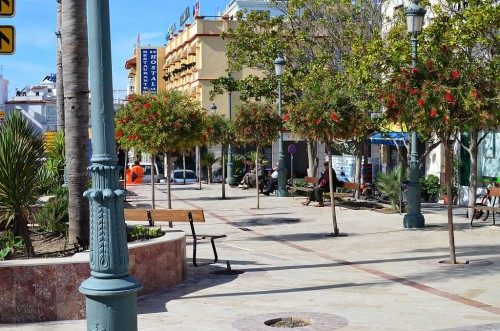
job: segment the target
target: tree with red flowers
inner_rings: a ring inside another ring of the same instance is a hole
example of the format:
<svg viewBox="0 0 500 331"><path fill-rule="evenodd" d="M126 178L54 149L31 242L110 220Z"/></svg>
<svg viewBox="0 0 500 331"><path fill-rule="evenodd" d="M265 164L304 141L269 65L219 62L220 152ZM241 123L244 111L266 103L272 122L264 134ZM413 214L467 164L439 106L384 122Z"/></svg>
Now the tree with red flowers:
<svg viewBox="0 0 500 331"><path fill-rule="evenodd" d="M467 32L463 14L445 19L446 13L434 8L438 16L429 27L425 28L421 36L420 60L416 68L398 70L398 66L394 65L388 83L384 99L387 110L387 116L395 121L404 123L417 130L426 138L436 136L445 148L445 176L448 195L448 216L450 251L450 263L456 263L452 208L452 145L459 133L469 130L473 136L471 148L471 165L476 164L477 154L477 147L480 142L477 133L482 129L486 129L499 124L498 103L498 78L490 63L477 53L480 38L465 38L460 31ZM477 168L471 169L470 185L474 188L470 195L471 201L475 200ZM396 50L401 43L402 34L393 33L389 40ZM475 8L477 16L482 15L477 3L472 5L463 11ZM476 26L473 30L477 34L482 34ZM485 15L485 22L489 21ZM469 22L472 18L469 13Z"/></svg>
<svg viewBox="0 0 500 331"><path fill-rule="evenodd" d="M205 138L206 114L201 108L199 104L186 94L176 91L163 91L155 94L134 95L126 106L122 107L116 114L116 139L125 147L129 147L152 154L151 158L154 163L155 155L161 152L165 152L169 155L177 151L185 151L203 143ZM168 193L168 204L171 209L170 181L167 181ZM154 180L152 180L153 207L154 209ZM171 173L169 168L166 173Z"/></svg>
<svg viewBox="0 0 500 331"><path fill-rule="evenodd" d="M328 152L329 160L332 160L332 144L337 142L358 139L364 136L365 129L368 124L362 121L367 120L364 111L353 103L350 97L351 91L346 87L336 81L335 78L329 75L325 75L310 82L309 87L303 97L297 104L287 106L284 118L291 131L298 136L303 137L312 141L318 141L325 144ZM333 236L340 235L336 217L332 172L330 170L330 190L332 214L332 221L334 230Z"/></svg>
<svg viewBox="0 0 500 331"><path fill-rule="evenodd" d="M222 166L222 176L223 180L222 185L222 199L225 199L226 168L226 163L225 156L227 152L227 148L229 144L233 143L235 138L233 122L224 116L220 115L215 115L211 116L208 116L207 119L206 142L208 146L216 146L220 145L222 158L221 162Z"/></svg>
<svg viewBox="0 0 500 331"><path fill-rule="evenodd" d="M256 146L256 151L258 156L260 147L270 145L279 138L279 134L283 129L283 121L274 107L269 104L256 102L245 102L236 105L236 115L234 119L234 128L236 136L236 143L244 145L252 144ZM257 210L259 207L259 201L258 158L256 158L256 183L257 205Z"/></svg>

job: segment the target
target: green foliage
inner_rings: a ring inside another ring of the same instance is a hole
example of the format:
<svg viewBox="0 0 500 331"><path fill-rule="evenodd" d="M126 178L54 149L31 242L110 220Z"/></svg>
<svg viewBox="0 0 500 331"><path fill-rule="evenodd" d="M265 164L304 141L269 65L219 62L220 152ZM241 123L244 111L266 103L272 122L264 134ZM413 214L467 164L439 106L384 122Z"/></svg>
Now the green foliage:
<svg viewBox="0 0 500 331"><path fill-rule="evenodd" d="M244 165L245 156L237 154L233 154L232 158L233 164L233 173L236 175L240 174L242 172Z"/></svg>
<svg viewBox="0 0 500 331"><path fill-rule="evenodd" d="M215 115L211 116L207 116L207 126L205 139L208 146L213 146L222 145L224 149L228 145L234 142L235 138L234 127L233 122L228 119L224 116L220 115Z"/></svg>
<svg viewBox="0 0 500 331"><path fill-rule="evenodd" d="M127 104L119 109L115 117L116 121L115 137L122 146L126 149L134 148L152 154L157 154L161 152L184 152L195 146L204 144L207 115L195 101L189 95L176 91L163 91L155 94L134 95Z"/></svg>
<svg viewBox="0 0 500 331"><path fill-rule="evenodd" d="M283 128L283 122L275 109L269 104L253 102L246 102L235 105L236 115L234 120L235 132L237 135L237 141L241 144L252 144L258 146L264 146L272 144L279 137L279 133Z"/></svg>
<svg viewBox="0 0 500 331"><path fill-rule="evenodd" d="M22 238L17 236L14 236L13 232L11 230L7 230L1 233L0 234L0 260L4 260L8 255L16 249L18 249L24 247L24 242Z"/></svg>
<svg viewBox="0 0 500 331"><path fill-rule="evenodd" d="M402 167L399 163L391 172L385 174L381 173L377 174L376 183L377 189L381 192L385 194L388 198L391 204L394 209L398 209L400 198L401 173Z"/></svg>
<svg viewBox="0 0 500 331"><path fill-rule="evenodd" d="M127 238L128 242L139 240L145 240L152 239L163 236L166 233L160 228L162 227L151 227L136 225L133 229L127 228Z"/></svg>
<svg viewBox="0 0 500 331"><path fill-rule="evenodd" d="M34 216L41 229L47 232L55 234L64 234L68 231L68 226L67 224L69 220L68 209L68 192L66 188L62 187L59 187L53 190L54 198L42 206L41 210Z"/></svg>
<svg viewBox="0 0 500 331"><path fill-rule="evenodd" d="M435 175L430 174L425 177L421 177L419 181L420 183L421 191L422 195L429 196L437 196L439 193L440 184L439 181L439 177L435 176Z"/></svg>
<svg viewBox="0 0 500 331"><path fill-rule="evenodd" d="M42 164L42 154L44 149L44 145L41 135L37 134L33 125L24 120L19 112L16 111L6 118L0 131L0 216L0 223L4 222L8 224L14 220L14 229L22 233L27 249L29 255L34 254L33 248L28 234L26 222L23 215L23 210L28 209L30 205L34 203L38 197L38 183L39 179L38 174Z"/></svg>
<svg viewBox="0 0 500 331"><path fill-rule="evenodd" d="M54 185L62 184L64 180L64 174L65 152L65 144L64 131L59 131L61 132L57 132L50 144L47 146L46 155L46 160L44 166L52 175L54 179Z"/></svg>

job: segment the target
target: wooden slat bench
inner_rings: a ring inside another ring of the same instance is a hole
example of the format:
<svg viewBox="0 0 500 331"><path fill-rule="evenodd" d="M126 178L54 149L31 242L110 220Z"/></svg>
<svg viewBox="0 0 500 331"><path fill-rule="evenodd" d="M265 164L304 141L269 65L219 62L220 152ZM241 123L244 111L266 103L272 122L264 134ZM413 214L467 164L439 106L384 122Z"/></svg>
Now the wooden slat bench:
<svg viewBox="0 0 500 331"><path fill-rule="evenodd" d="M354 196L354 192L356 192L360 187L359 183L343 182L342 188L343 188L354 191L352 193L346 192L336 192L334 193L334 197L338 198L343 197L352 197ZM312 186L302 187L297 187L295 186L291 187L292 192L295 191L299 191L308 192L312 191L317 184L319 180L319 178L311 177L305 177L304 180L307 183L312 184ZM330 192L326 192L324 193L325 197L330 198Z"/></svg>
<svg viewBox="0 0 500 331"><path fill-rule="evenodd" d="M494 187L492 187L489 191L489 196L492 197L491 205L487 206L483 205L477 205L468 207L473 209L473 210L470 223L471 227L474 227L473 222L477 219L476 214L481 211L486 212L488 212L492 214L492 225L495 225L495 215L496 213L500 213L500 188Z"/></svg>
<svg viewBox="0 0 500 331"><path fill-rule="evenodd" d="M154 226L156 222L168 222L170 227L172 227L174 222L189 222L191 230L191 235L186 235L193 238L193 266L199 266L196 259L197 249L197 244L198 240L210 240L214 255L214 263L218 262L218 256L214 240L217 239L226 237L226 235L209 235L205 234L201 235L196 233L194 225L194 222L205 222L204 213L202 209L187 210L169 209L124 209L125 219L127 221L140 221L148 222L150 226Z"/></svg>

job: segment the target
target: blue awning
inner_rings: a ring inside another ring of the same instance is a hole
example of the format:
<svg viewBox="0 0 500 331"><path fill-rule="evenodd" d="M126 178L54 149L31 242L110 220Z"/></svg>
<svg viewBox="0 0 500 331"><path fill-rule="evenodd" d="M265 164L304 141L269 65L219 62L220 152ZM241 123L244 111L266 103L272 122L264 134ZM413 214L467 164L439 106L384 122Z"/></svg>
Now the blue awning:
<svg viewBox="0 0 500 331"><path fill-rule="evenodd" d="M378 133L369 138L372 144L387 145L394 146L398 145L399 146L405 146L404 141L404 140L408 140L408 133L406 132L390 132L386 133Z"/></svg>

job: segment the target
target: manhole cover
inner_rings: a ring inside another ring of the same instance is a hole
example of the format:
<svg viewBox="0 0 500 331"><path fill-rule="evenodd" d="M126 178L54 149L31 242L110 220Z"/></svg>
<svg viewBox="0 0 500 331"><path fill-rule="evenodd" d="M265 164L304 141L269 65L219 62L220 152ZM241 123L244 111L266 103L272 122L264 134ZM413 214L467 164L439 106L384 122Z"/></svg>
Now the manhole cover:
<svg viewBox="0 0 500 331"><path fill-rule="evenodd" d="M269 320L264 322L264 324L271 327L282 328L291 328L304 327L310 325L311 323L310 319L307 317L285 317L283 318L278 318Z"/></svg>
<svg viewBox="0 0 500 331"><path fill-rule="evenodd" d="M337 315L324 313L302 312L276 312L252 316L238 320L232 323L232 326L237 329L243 331L269 331L273 330L272 327L279 329L292 329L299 331L331 331L343 328L349 325L349 321L345 318Z"/></svg>

